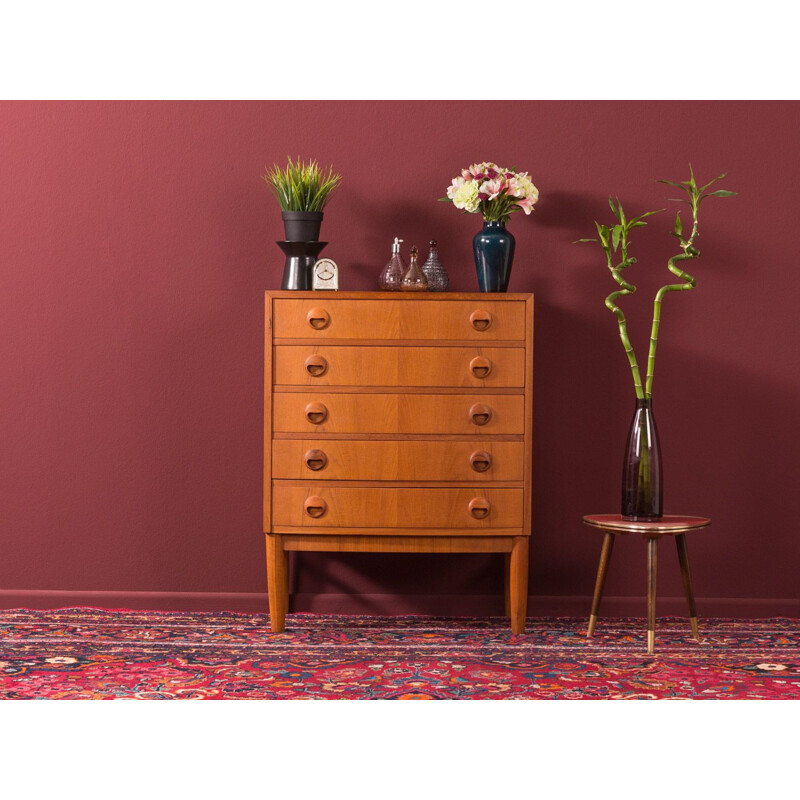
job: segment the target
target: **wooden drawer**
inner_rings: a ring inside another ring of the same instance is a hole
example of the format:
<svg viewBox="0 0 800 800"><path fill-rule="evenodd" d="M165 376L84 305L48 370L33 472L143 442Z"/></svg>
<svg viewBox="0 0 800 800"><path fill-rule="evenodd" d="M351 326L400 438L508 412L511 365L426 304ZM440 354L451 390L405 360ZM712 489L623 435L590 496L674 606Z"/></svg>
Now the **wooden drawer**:
<svg viewBox="0 0 800 800"><path fill-rule="evenodd" d="M396 294L385 300L353 300L318 297L310 299L275 299L273 310L274 337L310 339L469 340L480 341L503 340L525 340L525 301L457 300L439 302L405 298Z"/></svg>
<svg viewBox="0 0 800 800"><path fill-rule="evenodd" d="M417 387L523 387L525 372L523 347L409 347L300 345L283 345L274 347L274 384L279 385Z"/></svg>
<svg viewBox="0 0 800 800"><path fill-rule="evenodd" d="M274 440L272 448L272 475L276 479L391 481L522 481L524 476L524 446L522 442L494 441L490 439L477 439L465 441L432 441L428 440L372 441L317 439Z"/></svg>
<svg viewBox="0 0 800 800"><path fill-rule="evenodd" d="M477 437L492 434L523 434L525 426L524 411L524 394L431 394L288 392L276 392L273 397L272 429L276 433L334 434L470 434Z"/></svg>
<svg viewBox="0 0 800 800"><path fill-rule="evenodd" d="M334 487L302 484L285 481L273 481L273 526L344 528L463 529L520 528L523 523L523 489L477 487L463 488Z"/></svg>

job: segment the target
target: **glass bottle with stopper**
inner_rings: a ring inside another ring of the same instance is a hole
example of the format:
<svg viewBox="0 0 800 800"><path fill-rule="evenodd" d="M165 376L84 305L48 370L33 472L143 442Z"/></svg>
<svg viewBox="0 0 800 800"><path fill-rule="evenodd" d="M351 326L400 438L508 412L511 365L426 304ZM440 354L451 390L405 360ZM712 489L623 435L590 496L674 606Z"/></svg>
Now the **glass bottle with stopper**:
<svg viewBox="0 0 800 800"><path fill-rule="evenodd" d="M418 251L415 245L411 249L411 259L409 267L403 276L401 283L401 291L426 291L428 288L428 282L426 277L418 263L417 257Z"/></svg>
<svg viewBox="0 0 800 800"><path fill-rule="evenodd" d="M448 275L439 259L437 240L430 240L429 244L430 249L428 257L425 263L421 268L426 277L428 282L428 289L431 291L442 292L447 289L449 281Z"/></svg>
<svg viewBox="0 0 800 800"><path fill-rule="evenodd" d="M392 253L391 258L379 277L379 289L386 291L400 291L402 278L406 271L407 267L400 253L400 243L404 241L395 237L392 247Z"/></svg>

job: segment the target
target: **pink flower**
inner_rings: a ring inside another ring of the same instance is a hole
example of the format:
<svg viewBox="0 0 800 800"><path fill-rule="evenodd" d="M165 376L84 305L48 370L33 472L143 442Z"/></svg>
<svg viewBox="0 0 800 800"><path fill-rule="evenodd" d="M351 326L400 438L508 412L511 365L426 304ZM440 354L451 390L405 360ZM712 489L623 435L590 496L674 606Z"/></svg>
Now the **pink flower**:
<svg viewBox="0 0 800 800"><path fill-rule="evenodd" d="M494 200L505 191L506 187L505 179L500 178L495 178L495 179L487 181L480 186L479 191L480 195L486 195L480 199Z"/></svg>

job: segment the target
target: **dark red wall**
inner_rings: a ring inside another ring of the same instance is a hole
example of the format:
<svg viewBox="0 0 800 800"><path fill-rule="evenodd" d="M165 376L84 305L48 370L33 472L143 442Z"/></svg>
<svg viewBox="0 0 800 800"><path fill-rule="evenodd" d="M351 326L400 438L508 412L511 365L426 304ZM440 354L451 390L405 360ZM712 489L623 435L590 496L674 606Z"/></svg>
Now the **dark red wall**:
<svg viewBox="0 0 800 800"><path fill-rule="evenodd" d="M697 290L665 299L654 399L664 454L666 511L711 515L713 528L690 537L697 592L713 612L800 613L798 527L800 368L796 314L800 285L797 251L799 105L791 102L32 102L0 104L0 372L0 591L3 605L73 603L262 608L265 583L263 538L260 534L263 289L278 287L283 263L274 241L282 236L279 209L260 178L265 166L292 154L333 164L345 180L326 213L323 232L346 289L373 289L395 234L421 247L435 236L455 290L477 290L470 242L481 221L435 201L462 167L484 158L529 170L542 195L534 215L511 219L518 250L510 289L536 293L534 520L531 581L532 611L585 611L599 551L599 535L580 524L582 514L617 510L623 441L634 404L629 370L603 297L613 288L599 249L571 241L593 233L593 219L610 220L606 197L615 193L631 213L670 206L634 239L636 296L626 301L634 342L643 361L653 292L666 279L674 209L656 178L685 179L689 161L704 182L726 170L737 198L708 201L702 210ZM502 569L496 557L304 555L292 565L297 609L479 612L498 610ZM617 546L606 594L639 598L645 586L642 541L629 539ZM674 552L663 548L659 590L664 597L681 595ZM641 611L638 601L609 606Z"/></svg>

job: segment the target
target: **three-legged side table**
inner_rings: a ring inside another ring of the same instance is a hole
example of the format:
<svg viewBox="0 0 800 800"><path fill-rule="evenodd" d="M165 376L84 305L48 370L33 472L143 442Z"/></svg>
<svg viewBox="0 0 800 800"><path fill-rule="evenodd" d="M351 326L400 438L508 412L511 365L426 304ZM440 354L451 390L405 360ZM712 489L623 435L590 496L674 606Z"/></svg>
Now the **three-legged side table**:
<svg viewBox="0 0 800 800"><path fill-rule="evenodd" d="M625 520L621 515L602 514L583 516L583 523L604 530L604 536L588 628L587 637L591 637L594 631L614 542L616 536L640 532L647 541L647 653L654 654L657 557L657 543L661 536L673 536L676 543L684 589L687 600L693 638L699 639L697 615L689 565L685 533L689 531L704 528L711 524L711 520L705 517L683 516L664 516L658 521L649 522Z"/></svg>

